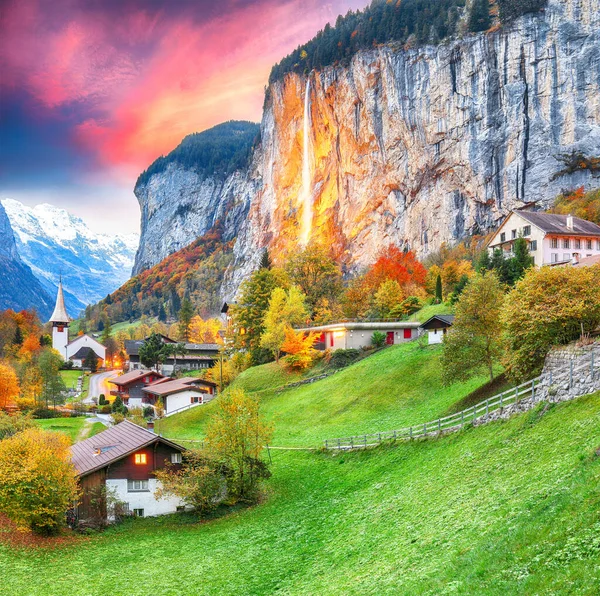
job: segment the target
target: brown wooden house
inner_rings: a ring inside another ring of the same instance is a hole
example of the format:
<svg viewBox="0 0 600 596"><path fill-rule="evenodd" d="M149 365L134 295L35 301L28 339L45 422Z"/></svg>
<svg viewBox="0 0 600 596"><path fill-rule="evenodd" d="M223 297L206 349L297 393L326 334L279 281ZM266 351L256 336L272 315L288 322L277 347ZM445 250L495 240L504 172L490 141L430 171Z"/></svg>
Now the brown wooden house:
<svg viewBox="0 0 600 596"><path fill-rule="evenodd" d="M79 520L85 520L101 512L102 516L110 521L111 514L107 510L105 500L98 505L98 498L104 487L123 503L130 512L138 516L152 516L170 513L183 509L184 505L175 497L157 500L154 494L159 485L154 474L156 470L162 469L168 464L178 467L182 460L183 447L133 423L126 420L82 442L75 443L71 448L72 462L77 470L82 496L76 512Z"/></svg>
<svg viewBox="0 0 600 596"><path fill-rule="evenodd" d="M115 385L116 389L110 392L113 395L119 395L127 407L142 407L145 395L142 390L146 386L164 378L162 374L152 370L134 370L110 380L109 383Z"/></svg>

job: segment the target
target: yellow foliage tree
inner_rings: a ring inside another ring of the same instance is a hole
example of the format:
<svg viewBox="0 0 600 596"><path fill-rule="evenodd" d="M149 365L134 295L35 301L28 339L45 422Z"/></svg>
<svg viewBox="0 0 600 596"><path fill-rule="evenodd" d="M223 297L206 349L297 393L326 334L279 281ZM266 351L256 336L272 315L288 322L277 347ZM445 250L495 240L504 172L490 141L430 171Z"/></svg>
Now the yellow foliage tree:
<svg viewBox="0 0 600 596"><path fill-rule="evenodd" d="M66 435L34 428L30 428L0 442L0 510L21 529L29 529L37 533L47 535L56 533L65 522L65 513L76 502L78 495L78 488L75 469L71 462L70 453L70 441Z"/></svg>
<svg viewBox="0 0 600 596"><path fill-rule="evenodd" d="M231 495L242 500L252 500L256 497L258 485L261 478L266 476L265 467L260 458L263 448L270 443L273 432L272 426L264 421L259 413L259 403L257 399L248 395L242 389L235 389L218 399L218 408L208 424L206 431L206 440L207 452L215 459L225 464L232 472L229 482Z"/></svg>
<svg viewBox="0 0 600 596"><path fill-rule="evenodd" d="M212 318L205 320L201 318L198 314L192 318L190 325L189 337L191 343L210 343L214 344L223 342L218 332L223 328L220 319Z"/></svg>
<svg viewBox="0 0 600 596"><path fill-rule="evenodd" d="M12 405L19 396L20 388L18 378L16 373L12 366L6 362L0 361L0 409L5 409L9 406Z"/></svg>

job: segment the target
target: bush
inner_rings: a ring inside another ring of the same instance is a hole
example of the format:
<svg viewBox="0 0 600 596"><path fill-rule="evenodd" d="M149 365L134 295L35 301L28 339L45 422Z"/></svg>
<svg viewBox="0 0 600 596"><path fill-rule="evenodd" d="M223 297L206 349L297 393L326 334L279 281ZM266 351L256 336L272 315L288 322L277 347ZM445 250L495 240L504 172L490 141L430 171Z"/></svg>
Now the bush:
<svg viewBox="0 0 600 596"><path fill-rule="evenodd" d="M102 406L107 404L109 403L106 399L104 394L100 394L98 400L98 405Z"/></svg>
<svg viewBox="0 0 600 596"><path fill-rule="evenodd" d="M17 433L35 426L35 424L30 416L20 414L10 415L0 411L0 440L2 440L12 436Z"/></svg>
<svg viewBox="0 0 600 596"><path fill-rule="evenodd" d="M111 406L109 405L104 405L99 408L99 412L103 414L110 414L112 410Z"/></svg>
<svg viewBox="0 0 600 596"><path fill-rule="evenodd" d="M53 418L60 417L60 413L55 410L42 407L38 407L32 411L33 418L40 419L49 419Z"/></svg>
<svg viewBox="0 0 600 596"><path fill-rule="evenodd" d="M386 341L386 336L383 332L377 331L375 331L372 335L371 340L371 344L375 347L379 348L384 346Z"/></svg>
<svg viewBox="0 0 600 596"><path fill-rule="evenodd" d="M345 350L341 349L335 350L331 355L329 362L329 364L331 367L336 369L343 368L351 364L355 361L360 357L360 351L356 349L350 349Z"/></svg>
<svg viewBox="0 0 600 596"><path fill-rule="evenodd" d="M65 513L77 498L78 491L75 469L71 462L69 438L61 433L49 432L34 428L30 428L0 442L0 510L21 529L30 529L38 534L48 535L56 533L66 521Z"/></svg>
<svg viewBox="0 0 600 596"><path fill-rule="evenodd" d="M145 406L143 409L143 417L148 418L153 418L155 414L154 409L153 407L149 406Z"/></svg>

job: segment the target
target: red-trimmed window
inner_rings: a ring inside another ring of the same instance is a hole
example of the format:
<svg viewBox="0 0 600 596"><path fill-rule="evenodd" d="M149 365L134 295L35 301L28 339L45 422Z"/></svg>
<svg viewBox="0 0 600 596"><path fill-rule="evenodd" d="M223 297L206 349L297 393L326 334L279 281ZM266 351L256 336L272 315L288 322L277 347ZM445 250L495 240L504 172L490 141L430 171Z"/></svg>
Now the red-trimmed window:
<svg viewBox="0 0 600 596"><path fill-rule="evenodd" d="M136 453L134 456L134 461L136 465L146 465L147 463L147 454L145 453Z"/></svg>

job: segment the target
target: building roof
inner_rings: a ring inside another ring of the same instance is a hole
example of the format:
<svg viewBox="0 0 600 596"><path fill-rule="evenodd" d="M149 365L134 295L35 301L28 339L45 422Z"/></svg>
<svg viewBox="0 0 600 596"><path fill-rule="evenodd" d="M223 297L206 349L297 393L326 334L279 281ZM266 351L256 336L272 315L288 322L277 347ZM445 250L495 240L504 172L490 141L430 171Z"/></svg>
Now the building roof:
<svg viewBox="0 0 600 596"><path fill-rule="evenodd" d="M187 343L183 345L188 352L196 352L217 351L221 348L221 344L201 344ZM139 349L145 340L124 340L124 346L126 353L130 356L139 356ZM165 343L178 343L168 338L169 342L164 339L167 336L162 336ZM182 357L178 357L179 360Z"/></svg>
<svg viewBox="0 0 600 596"><path fill-rule="evenodd" d="M573 223L572 228L567 227L567 219L569 216L565 215L517 210L516 213L532 224L539 228L547 234L569 235L600 236L600 226L592 222L576 217L572 217Z"/></svg>
<svg viewBox="0 0 600 596"><path fill-rule="evenodd" d="M118 386L124 386L129 384L145 376L150 375L154 375L163 378L163 375L155 371L151 370L134 370L117 377L108 381L108 382L114 384Z"/></svg>
<svg viewBox="0 0 600 596"><path fill-rule="evenodd" d="M595 265L600 265L600 255L595 255L588 257L580 258L578 262L574 263L573 262L573 266L582 267L587 267Z"/></svg>
<svg viewBox="0 0 600 596"><path fill-rule="evenodd" d="M440 328L449 327L453 325L455 319L455 315L449 315L439 314L433 316L426 321L421 325L421 328L426 329L433 329Z"/></svg>
<svg viewBox="0 0 600 596"><path fill-rule="evenodd" d="M49 322L62 323L68 323L70 319L67 313L65 304L64 299L64 295L63 290L62 281L59 281L57 296L55 307L51 317L50 316Z"/></svg>
<svg viewBox="0 0 600 596"><path fill-rule="evenodd" d="M88 439L74 444L71 448L71 460L80 477L102 468L140 449L158 441L182 451L183 447L164 438L127 420L120 423L103 431Z"/></svg>
<svg viewBox="0 0 600 596"><path fill-rule="evenodd" d="M105 349L105 346L98 341L93 337L88 334L81 334L83 335L79 335L72 340L67 344L69 346L80 341L81 339L86 337L99 346L100 346Z"/></svg>
<svg viewBox="0 0 600 596"><path fill-rule="evenodd" d="M185 349L192 352L195 351L219 351L223 347L219 344L211 343L203 343L199 344L193 343L185 343Z"/></svg>
<svg viewBox="0 0 600 596"><path fill-rule="evenodd" d="M199 378L182 378L160 383L154 383L143 388L143 392L158 396L166 396L184 391L194 390L202 393L198 385L203 385L211 387L216 387L216 384Z"/></svg>
<svg viewBox="0 0 600 596"><path fill-rule="evenodd" d="M342 322L312 327L308 327L296 329L298 331L308 332L339 331L369 330L373 331L381 329L395 330L396 329L410 329L420 327L420 323L416 322L402 321L387 322L383 321L368 321L363 322Z"/></svg>
<svg viewBox="0 0 600 596"><path fill-rule="evenodd" d="M82 346L76 353L69 357L72 361L73 359L80 360L84 360L90 352L92 352L97 355L96 353L91 347L87 346ZM98 358L102 358L100 357L98 356Z"/></svg>

